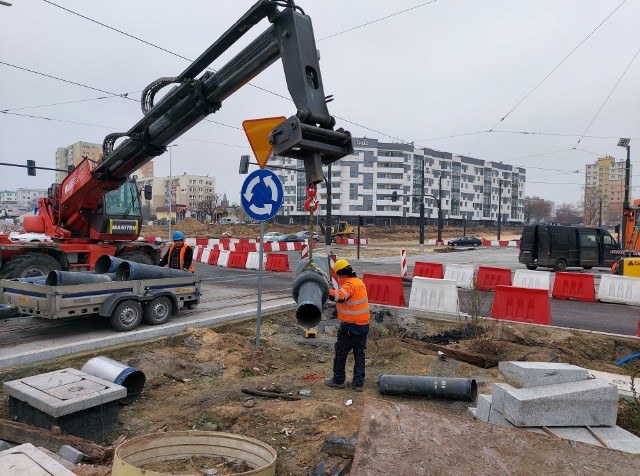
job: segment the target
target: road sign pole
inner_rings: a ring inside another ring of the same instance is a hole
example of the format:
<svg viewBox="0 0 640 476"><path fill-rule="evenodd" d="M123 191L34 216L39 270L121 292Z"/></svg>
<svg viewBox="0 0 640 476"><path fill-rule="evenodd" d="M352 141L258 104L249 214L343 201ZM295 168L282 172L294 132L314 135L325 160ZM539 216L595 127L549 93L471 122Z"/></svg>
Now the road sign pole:
<svg viewBox="0 0 640 476"><path fill-rule="evenodd" d="M258 248L259 253L258 278L258 288L257 311L257 316L256 339L256 347L260 347L261 311L262 286L263 270L263 250L264 228L264 221L260 221L260 242Z"/></svg>

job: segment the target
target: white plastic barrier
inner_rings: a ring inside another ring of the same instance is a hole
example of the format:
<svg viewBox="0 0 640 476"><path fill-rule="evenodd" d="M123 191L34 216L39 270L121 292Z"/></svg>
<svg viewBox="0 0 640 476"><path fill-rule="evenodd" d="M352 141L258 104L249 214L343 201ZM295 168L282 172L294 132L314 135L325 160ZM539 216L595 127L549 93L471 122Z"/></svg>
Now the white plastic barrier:
<svg viewBox="0 0 640 476"><path fill-rule="evenodd" d="M226 250L220 250L220 253L217 265L221 267L228 267L228 262L230 254L230 251Z"/></svg>
<svg viewBox="0 0 640 476"><path fill-rule="evenodd" d="M490 246L494 247L495 246L500 246L500 244L499 240L491 240L490 245Z"/></svg>
<svg viewBox="0 0 640 476"><path fill-rule="evenodd" d="M466 289L471 289L473 284L474 270L475 272L474 265L456 264L447 264L445 267L444 280L452 280L456 282L457 286Z"/></svg>
<svg viewBox="0 0 640 476"><path fill-rule="evenodd" d="M420 309L435 311L446 313L459 313L459 304L457 284L455 280L441 279L418 277L414 277L412 281L411 291L409 303L409 308Z"/></svg>
<svg viewBox="0 0 640 476"><path fill-rule="evenodd" d="M436 245L436 240L434 239L429 239L426 244L429 246L433 246Z"/></svg>
<svg viewBox="0 0 640 476"><path fill-rule="evenodd" d="M510 247L518 247L518 242L516 241L509 241L507 246Z"/></svg>
<svg viewBox="0 0 640 476"><path fill-rule="evenodd" d="M196 239L194 238L186 238L185 241L186 244L192 247L196 246L197 244Z"/></svg>
<svg viewBox="0 0 640 476"><path fill-rule="evenodd" d="M214 245L218 245L220 241L218 240L220 239L208 239L208 244L211 248Z"/></svg>
<svg viewBox="0 0 640 476"><path fill-rule="evenodd" d="M636 305L640 305L640 279L636 277L631 277L605 274L602 273L597 295L598 300L603 302L618 303Z"/></svg>
<svg viewBox="0 0 640 476"><path fill-rule="evenodd" d="M203 250L203 251L200 262L206 264L208 263L211 251L213 249L208 247Z"/></svg>
<svg viewBox="0 0 640 476"><path fill-rule="evenodd" d="M246 266L247 269L251 269L258 270L259 268L259 253L257 252L249 252L248 254ZM265 265L267 258L267 253L263 253L263 270Z"/></svg>
<svg viewBox="0 0 640 476"><path fill-rule="evenodd" d="M513 287L517 287L533 289L544 289L548 291L550 290L550 277L551 273L547 271L537 271L518 269L514 272Z"/></svg>

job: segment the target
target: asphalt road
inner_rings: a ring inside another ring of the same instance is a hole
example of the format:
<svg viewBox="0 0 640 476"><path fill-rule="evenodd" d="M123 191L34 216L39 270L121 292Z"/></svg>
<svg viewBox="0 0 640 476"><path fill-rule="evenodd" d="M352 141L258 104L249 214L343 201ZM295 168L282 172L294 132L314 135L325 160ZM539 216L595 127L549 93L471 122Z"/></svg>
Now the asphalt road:
<svg viewBox="0 0 640 476"><path fill-rule="evenodd" d="M602 303L589 303L570 300L551 299L551 313L553 325L596 331L637 336L640 311L637 306ZM411 278L416 261L434 262L445 264L469 264L514 269L527 269L518 262L518 249L511 247L485 247L472 250L447 253L427 253L417 256L412 254L408 258L408 276ZM221 268L197 264L196 271L204 280L223 287L257 290L258 271ZM403 245L384 245L380 248L398 248L397 256L385 258L365 259L348 259L360 277L364 273L399 275L400 271L399 251ZM268 272L263 275L263 287L265 291L285 290L290 289L293 278L293 272L299 260L299 252L289 252L291 273L282 273ZM608 268L597 268L587 271L580 268L570 268L566 271L594 274L597 286L601 274L609 274ZM494 293L487 292L484 301L481 314L489 317ZM467 292L463 290L459 291L461 312L467 312ZM409 302L410 286L405 286L405 301ZM339 257L341 248L334 246L331 250ZM551 272L551 284L553 285L554 272Z"/></svg>

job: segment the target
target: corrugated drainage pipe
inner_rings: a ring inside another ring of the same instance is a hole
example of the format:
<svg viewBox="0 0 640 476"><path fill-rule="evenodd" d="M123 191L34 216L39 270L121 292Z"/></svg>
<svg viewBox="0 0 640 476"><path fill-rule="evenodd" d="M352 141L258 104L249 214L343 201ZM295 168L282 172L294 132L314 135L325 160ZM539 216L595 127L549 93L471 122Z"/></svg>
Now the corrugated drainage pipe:
<svg viewBox="0 0 640 476"><path fill-rule="evenodd" d="M298 325L305 328L311 328L315 327L320 323L322 316L322 305L328 299L329 287L327 276L326 269L322 269L324 262L312 262L309 266L307 258L299 263L297 269L298 273L293 282L292 287L292 295L297 304L296 313L296 317Z"/></svg>
<svg viewBox="0 0 640 476"><path fill-rule="evenodd" d="M94 268L96 273L100 274L109 273L115 273L118 266L127 261L120 258L108 255L101 255L96 261Z"/></svg>
<svg viewBox="0 0 640 476"><path fill-rule="evenodd" d="M395 375L383 374L378 377L377 385L380 393L387 395L408 396L431 397L455 400L460 400L474 402L477 397L477 385L475 379L422 376L404 375Z"/></svg>
<svg viewBox="0 0 640 476"><path fill-rule="evenodd" d="M127 388L127 396L120 399L118 404L127 405L131 403L141 395L146 379L145 374L137 368L131 367L119 362L104 356L98 356L86 362L81 371Z"/></svg>
<svg viewBox="0 0 640 476"><path fill-rule="evenodd" d="M70 272L54 270L50 272L46 279L45 284L49 286L57 286L72 285L96 283L111 282L112 280L108 275L85 272Z"/></svg>
<svg viewBox="0 0 640 476"><path fill-rule="evenodd" d="M124 281L146 279L156 279L176 277L190 277L194 275L188 271L143 264L127 261L123 261L118 267L116 271L116 279L119 281Z"/></svg>
<svg viewBox="0 0 640 476"><path fill-rule="evenodd" d="M197 456L201 462L204 458L222 458L244 462L249 469L243 472L233 474L237 475L266 476L275 476L277 454L272 447L258 440L239 435L220 432L192 431L182 431L151 434L124 442L115 449L112 471L112 476L132 476L176 474L179 468L174 468L175 472L169 473L162 473L145 469L145 465L166 461L173 461L174 465L181 460L185 461L183 470L191 474L195 473L193 466L189 459ZM214 466L218 464L217 460L212 460L211 467L202 470L202 474L215 474ZM214 471L208 472L209 468Z"/></svg>

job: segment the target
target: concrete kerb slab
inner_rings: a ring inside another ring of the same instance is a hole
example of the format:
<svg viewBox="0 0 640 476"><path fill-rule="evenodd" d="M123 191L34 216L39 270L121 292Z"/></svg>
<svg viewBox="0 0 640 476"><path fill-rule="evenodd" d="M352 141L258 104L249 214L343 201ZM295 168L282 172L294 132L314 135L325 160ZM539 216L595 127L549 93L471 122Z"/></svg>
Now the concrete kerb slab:
<svg viewBox="0 0 640 476"><path fill-rule="evenodd" d="M226 315L224 309L216 310L205 313L196 319L185 322L171 322L163 326L152 326L138 329L134 331L122 333L114 332L108 335L67 344L22 352L14 353L10 356L0 358L0 369L35 362L52 359L64 356L118 345L150 340L181 333L192 327L208 327L228 322L235 322L255 318L256 310L256 304L248 304L241 309ZM295 303L292 298L284 298L267 304L262 303L262 317L275 313L295 309Z"/></svg>

